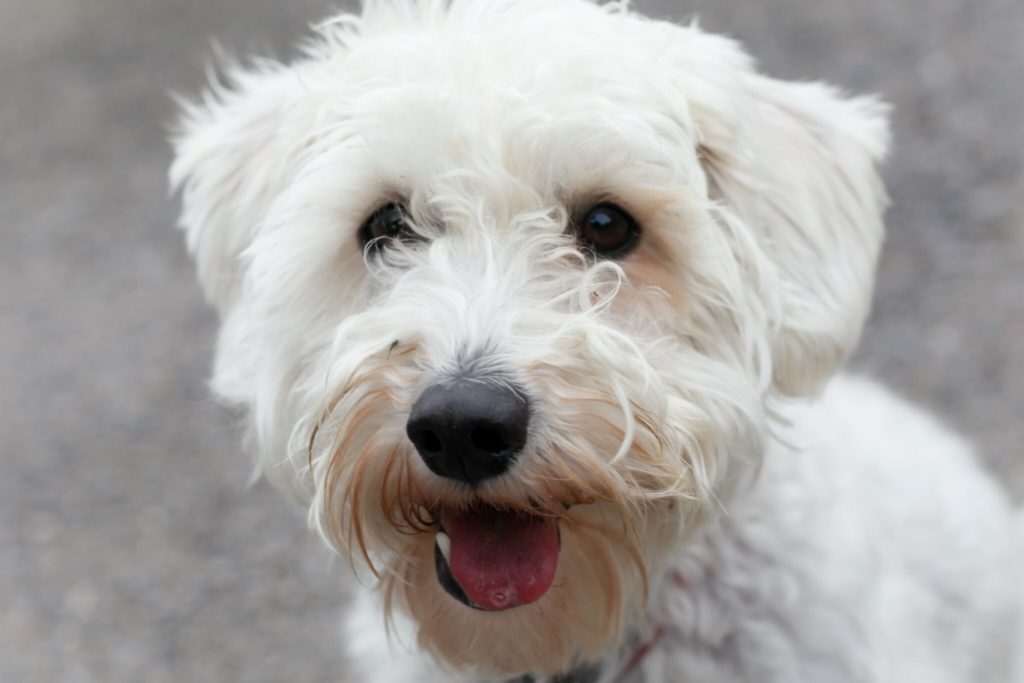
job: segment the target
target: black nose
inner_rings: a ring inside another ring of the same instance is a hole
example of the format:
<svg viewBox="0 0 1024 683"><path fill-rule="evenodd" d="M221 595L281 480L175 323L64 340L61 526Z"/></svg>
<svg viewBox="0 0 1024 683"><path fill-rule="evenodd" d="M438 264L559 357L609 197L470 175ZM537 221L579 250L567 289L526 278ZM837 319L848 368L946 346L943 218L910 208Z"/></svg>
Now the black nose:
<svg viewBox="0 0 1024 683"><path fill-rule="evenodd" d="M525 396L506 384L468 378L456 378L430 386L415 403L407 424L407 434L429 469L440 476L473 484L504 473L518 455L526 441L529 418L529 405Z"/></svg>

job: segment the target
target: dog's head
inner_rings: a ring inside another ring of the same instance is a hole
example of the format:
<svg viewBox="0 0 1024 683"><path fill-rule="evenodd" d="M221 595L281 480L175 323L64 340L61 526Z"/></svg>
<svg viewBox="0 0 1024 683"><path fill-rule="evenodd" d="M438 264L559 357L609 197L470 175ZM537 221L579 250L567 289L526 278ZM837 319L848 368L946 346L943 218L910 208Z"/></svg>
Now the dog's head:
<svg viewBox="0 0 1024 683"><path fill-rule="evenodd" d="M852 350L866 314L882 227L883 192L874 167L887 145L884 110L874 99L846 99L823 85L783 83L758 75L741 49L729 40L579 0L397 0L368 3L361 17L343 16L326 24L296 63L237 67L182 119L173 174L184 195L183 222L204 289L223 318L213 384L223 399L246 408L262 471L310 505L310 521L340 553L373 569L391 603L418 622L420 643L448 663L490 672L553 672L598 655L643 608L666 554L757 469L775 400L814 393Z"/></svg>

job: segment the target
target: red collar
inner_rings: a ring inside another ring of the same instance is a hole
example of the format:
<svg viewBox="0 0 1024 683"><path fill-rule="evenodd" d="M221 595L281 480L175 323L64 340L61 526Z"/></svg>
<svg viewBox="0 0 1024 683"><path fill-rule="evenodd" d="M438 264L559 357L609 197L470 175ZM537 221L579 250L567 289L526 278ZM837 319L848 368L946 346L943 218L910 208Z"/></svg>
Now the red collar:
<svg viewBox="0 0 1024 683"><path fill-rule="evenodd" d="M630 674L632 674L664 637L666 630L663 625L658 624L649 637L639 643L623 669L612 679L612 683L624 683Z"/></svg>
<svg viewBox="0 0 1024 683"><path fill-rule="evenodd" d="M629 676L635 672L666 635L667 630L664 624L656 623L650 634L644 639L637 643L631 655L622 669L611 679L609 683L626 683ZM555 683L568 683L590 681L600 674L600 669L590 667L583 669L576 669L562 676L558 676L552 679ZM687 590L689 584L680 572L674 570L668 577L673 587L682 590ZM532 676L527 675L507 682L508 683L534 683L536 679Z"/></svg>
<svg viewBox="0 0 1024 683"><path fill-rule="evenodd" d="M648 637L638 643L623 669L612 679L610 683L624 683L629 676L640 667L643 661L656 647L666 634L666 627L658 622ZM685 577L678 571L672 571L668 578L673 587L680 590L688 590L688 583Z"/></svg>

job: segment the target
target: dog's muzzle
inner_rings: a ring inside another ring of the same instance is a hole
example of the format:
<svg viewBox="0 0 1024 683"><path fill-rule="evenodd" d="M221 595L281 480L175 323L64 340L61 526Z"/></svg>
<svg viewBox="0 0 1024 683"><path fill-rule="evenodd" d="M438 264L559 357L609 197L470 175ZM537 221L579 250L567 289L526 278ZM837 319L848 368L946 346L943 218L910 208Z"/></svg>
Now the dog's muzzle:
<svg viewBox="0 0 1024 683"><path fill-rule="evenodd" d="M435 566L439 583L452 596L467 606L488 611L503 610L534 602L544 595L553 582L561 546L557 521L520 511L498 509L481 501L472 506L442 511L439 517L440 526L435 541ZM523 393L509 381L462 376L441 381L428 388L415 403L407 424L407 434L427 467L438 476L475 486L506 472L518 457L527 440L531 406Z"/></svg>

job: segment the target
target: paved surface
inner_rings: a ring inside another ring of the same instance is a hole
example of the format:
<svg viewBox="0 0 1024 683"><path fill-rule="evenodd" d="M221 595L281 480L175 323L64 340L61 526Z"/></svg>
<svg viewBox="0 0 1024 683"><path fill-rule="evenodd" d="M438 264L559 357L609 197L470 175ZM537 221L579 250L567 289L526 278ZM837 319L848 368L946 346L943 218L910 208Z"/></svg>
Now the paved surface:
<svg viewBox="0 0 1024 683"><path fill-rule="evenodd" d="M172 116L167 90L196 91L212 37L238 50L282 53L307 22L324 15L328 0L0 0L0 435L0 681L343 681L336 626L344 590L325 552L307 535L301 517L262 485L246 490L247 467L226 414L212 406L204 386L215 322L202 303L177 233L164 175L170 157L161 132ZM896 151L888 170L895 205L873 321L855 365L884 376L903 392L930 405L977 439L988 462L1018 495L1024 494L1024 215L1021 207L1024 190L1024 88L1024 3L1016 0L700 0L691 4L637 0L641 7L662 15L702 15L705 26L741 37L771 73L794 78L825 78L862 91L881 91L895 106Z"/></svg>

